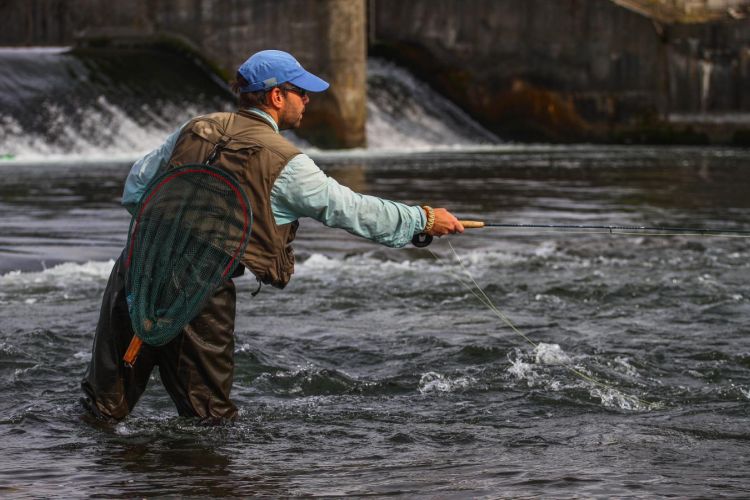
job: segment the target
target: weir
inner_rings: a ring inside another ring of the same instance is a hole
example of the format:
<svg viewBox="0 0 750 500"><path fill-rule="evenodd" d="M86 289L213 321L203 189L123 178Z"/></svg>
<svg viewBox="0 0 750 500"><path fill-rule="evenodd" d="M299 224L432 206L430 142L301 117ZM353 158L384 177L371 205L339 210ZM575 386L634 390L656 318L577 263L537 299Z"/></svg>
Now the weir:
<svg viewBox="0 0 750 500"><path fill-rule="evenodd" d="M159 146L166 136L194 116L219 110L235 110L235 98L224 83L208 68L198 60L170 50L89 48L72 50L64 47L0 49L0 66L7 69L0 74L0 157L4 160L32 161L53 159L67 161L85 158L113 158L128 162ZM369 138L369 150L408 150L499 143L499 139L403 68L382 60L372 58L367 63L368 82L366 131ZM310 145L303 136L287 130L288 137L306 150Z"/></svg>
<svg viewBox="0 0 750 500"><path fill-rule="evenodd" d="M307 68L330 82L331 88L312 102L307 111L300 134L322 147L359 147L365 145L365 75L366 61L365 28L365 0L256 0L248 2L242 0L191 2L138 0L114 3L95 0L51 0L43 2L28 2L24 0L11 0L0 3L0 46L100 46L104 44L129 45L166 44L199 54L228 80L233 79L237 67L252 53L273 47L290 52Z"/></svg>
<svg viewBox="0 0 750 500"><path fill-rule="evenodd" d="M117 157L131 159L157 146L166 136L195 115L218 110L231 109L234 100L226 85L208 70L191 59L175 56L173 52L145 49L115 50L101 49L34 48L30 49L0 49L0 64L6 69L0 76L0 154L7 159L53 157Z"/></svg>
<svg viewBox="0 0 750 500"><path fill-rule="evenodd" d="M406 67L494 134L518 140L563 142L686 143L719 143L741 145L750 144L750 0L499 0L491 2L475 0L254 0L205 0L192 2L137 0L112 5L101 0L48 0L44 2L8 0L0 4L0 46L39 46L165 43L199 54L226 79L232 79L235 68L251 53L271 46L292 52L305 65L331 82L331 89L312 100L299 133L314 145L327 148L363 147L366 143L366 55L386 57Z"/></svg>

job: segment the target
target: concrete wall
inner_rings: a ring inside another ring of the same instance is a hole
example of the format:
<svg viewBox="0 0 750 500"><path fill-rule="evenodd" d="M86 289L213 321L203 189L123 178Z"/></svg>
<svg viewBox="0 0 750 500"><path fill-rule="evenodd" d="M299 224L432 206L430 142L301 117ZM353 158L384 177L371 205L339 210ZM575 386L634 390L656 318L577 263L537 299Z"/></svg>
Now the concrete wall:
<svg viewBox="0 0 750 500"><path fill-rule="evenodd" d="M307 110L301 133L315 144L326 147L356 147L365 145L366 74L365 0L131 0L124 2L105 0L4 0L0 5L0 45L70 45L81 39L116 37L123 39L164 35L182 37L232 78L237 67L251 54L261 49L276 48L292 52L305 67L331 82L330 90L313 98Z"/></svg>
<svg viewBox="0 0 750 500"><path fill-rule="evenodd" d="M750 112L750 20L736 23L716 23L697 25L676 25L668 26L665 32L668 43L668 66L670 86L669 91L672 112L689 112L693 113L717 111L728 112Z"/></svg>
<svg viewBox="0 0 750 500"><path fill-rule="evenodd" d="M749 111L747 62L750 45L750 23L745 21L691 25L665 25L606 0L409 0L371 0L370 42L372 52L400 61L495 132L523 139L584 140L614 140L639 129L655 127L671 128L664 120L674 113Z"/></svg>
<svg viewBox="0 0 750 500"><path fill-rule="evenodd" d="M366 31L370 39L370 53L398 60L493 131L507 137L536 140L618 140L655 132L657 141L671 140L668 134L698 127L707 113L750 113L750 20L687 24L660 22L644 14L645 6L665 3L646 0L133 0L124 3L105 0L4 0L0 5L0 45L67 45L82 37L141 37L165 34L185 38L229 75L253 51L274 47L293 52L307 68L332 81L331 90L313 98L303 122L302 135L323 147L353 147L365 144L366 82ZM712 127L710 137L731 141L732 128ZM735 16L750 0L728 0Z"/></svg>

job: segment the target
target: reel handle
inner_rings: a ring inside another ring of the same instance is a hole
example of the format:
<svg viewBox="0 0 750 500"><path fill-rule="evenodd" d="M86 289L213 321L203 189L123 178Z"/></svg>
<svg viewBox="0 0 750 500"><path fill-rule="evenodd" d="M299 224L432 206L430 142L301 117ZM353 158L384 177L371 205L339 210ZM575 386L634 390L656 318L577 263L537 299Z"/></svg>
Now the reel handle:
<svg viewBox="0 0 750 500"><path fill-rule="evenodd" d="M423 248L428 246L433 240L433 236L423 232L414 235L411 242L415 247L419 248Z"/></svg>

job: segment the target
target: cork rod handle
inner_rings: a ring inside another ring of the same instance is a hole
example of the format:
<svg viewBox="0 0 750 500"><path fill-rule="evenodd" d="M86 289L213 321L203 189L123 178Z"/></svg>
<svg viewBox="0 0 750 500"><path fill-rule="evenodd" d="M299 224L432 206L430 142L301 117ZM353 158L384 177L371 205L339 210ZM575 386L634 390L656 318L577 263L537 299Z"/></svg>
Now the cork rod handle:
<svg viewBox="0 0 750 500"><path fill-rule="evenodd" d="M467 229L476 228L483 228L486 224L482 221L462 220L458 221Z"/></svg>

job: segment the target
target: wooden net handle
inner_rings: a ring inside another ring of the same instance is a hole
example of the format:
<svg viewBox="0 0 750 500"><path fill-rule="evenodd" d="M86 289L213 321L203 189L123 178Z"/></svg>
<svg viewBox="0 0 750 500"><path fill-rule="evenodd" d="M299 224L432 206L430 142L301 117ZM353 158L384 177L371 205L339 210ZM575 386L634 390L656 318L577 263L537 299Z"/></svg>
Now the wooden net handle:
<svg viewBox="0 0 750 500"><path fill-rule="evenodd" d="M133 336L126 352L123 357L124 361L127 367L132 367L139 353L142 346L143 342L137 335L133 335Z"/></svg>

